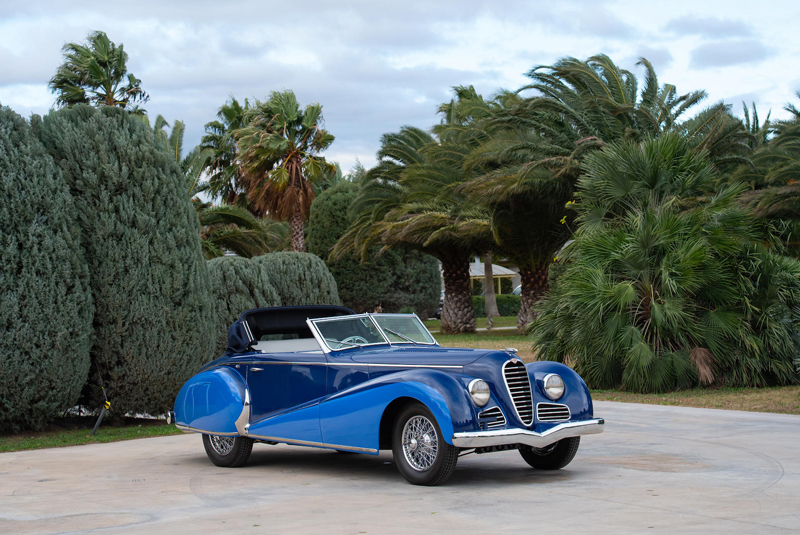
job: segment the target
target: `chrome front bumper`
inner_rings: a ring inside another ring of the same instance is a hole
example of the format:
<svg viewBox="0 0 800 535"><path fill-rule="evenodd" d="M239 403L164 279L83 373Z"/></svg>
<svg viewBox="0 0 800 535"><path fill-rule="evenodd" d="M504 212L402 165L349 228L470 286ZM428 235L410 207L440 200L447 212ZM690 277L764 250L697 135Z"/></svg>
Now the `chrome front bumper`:
<svg viewBox="0 0 800 535"><path fill-rule="evenodd" d="M454 434L452 438L453 445L460 448L475 448L516 444L521 444L539 448L547 446L565 438L585 435L602 433L604 428L604 419L600 418L565 423L557 425L541 433L522 429L511 429L462 432Z"/></svg>

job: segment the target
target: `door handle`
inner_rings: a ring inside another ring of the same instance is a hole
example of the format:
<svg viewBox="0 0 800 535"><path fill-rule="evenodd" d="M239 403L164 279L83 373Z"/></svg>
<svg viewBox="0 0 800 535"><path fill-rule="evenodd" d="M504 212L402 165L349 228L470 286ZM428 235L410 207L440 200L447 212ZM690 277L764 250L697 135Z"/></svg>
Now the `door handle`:
<svg viewBox="0 0 800 535"><path fill-rule="evenodd" d="M263 371L263 368L257 367L252 367L251 366L250 371L254 372L258 372Z"/></svg>

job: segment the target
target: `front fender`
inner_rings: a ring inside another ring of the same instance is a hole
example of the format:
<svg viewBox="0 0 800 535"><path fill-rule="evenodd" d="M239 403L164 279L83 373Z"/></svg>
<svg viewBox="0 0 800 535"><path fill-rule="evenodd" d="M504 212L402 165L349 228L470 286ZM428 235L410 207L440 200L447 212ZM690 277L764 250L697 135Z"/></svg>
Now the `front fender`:
<svg viewBox="0 0 800 535"><path fill-rule="evenodd" d="M379 432L381 420L386 409L393 401L403 398L416 400L428 407L436 419L445 440L451 444L454 432L474 428L474 415L471 402L463 385L451 375L435 370L408 370L386 375L332 395L320 405L320 418L324 443L349 446L377 452L379 448Z"/></svg>
<svg viewBox="0 0 800 535"><path fill-rule="evenodd" d="M242 432L237 426L242 424L241 417L249 411L249 397L245 382L239 372L230 367L222 366L195 375L182 387L175 401L175 424L185 430L219 435L236 436Z"/></svg>
<svg viewBox="0 0 800 535"><path fill-rule="evenodd" d="M537 361L526 365L534 393L534 403L558 403L565 404L570 408L571 420L583 420L593 418L593 405L589 389L584 381L574 370L563 364L552 361ZM550 373L558 374L565 383L565 393L560 399L553 401L545 394L543 384L544 377Z"/></svg>

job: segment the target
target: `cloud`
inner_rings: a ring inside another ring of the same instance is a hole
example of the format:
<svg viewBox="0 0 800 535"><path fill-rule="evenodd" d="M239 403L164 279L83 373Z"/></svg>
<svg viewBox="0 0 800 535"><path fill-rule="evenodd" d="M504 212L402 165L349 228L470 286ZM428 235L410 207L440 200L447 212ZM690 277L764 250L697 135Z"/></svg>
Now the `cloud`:
<svg viewBox="0 0 800 535"><path fill-rule="evenodd" d="M739 39L713 42L701 45L691 51L690 66L694 68L719 67L751 63L762 60L774 55L774 51L756 39Z"/></svg>
<svg viewBox="0 0 800 535"><path fill-rule="evenodd" d="M674 19L667 23L664 30L680 35L697 35L712 38L747 37L753 35L753 30L752 26L742 21L735 20L721 19L713 17L698 17L689 15L676 19Z"/></svg>
<svg viewBox="0 0 800 535"><path fill-rule="evenodd" d="M45 86L61 61L60 47L66 42L82 42L90 30L103 30L129 53L129 71L140 78L151 99L146 107L150 115L186 121L186 148L199 142L204 126L230 96L266 98L272 90L293 89L302 104L319 101L324 107L325 120L336 141L326 155L347 165L357 157L367 165L373 161L381 135L408 124L426 128L437 122L436 107L451 97L451 86L470 83L485 96L502 87L515 90L529 81L522 75L535 65L550 64L567 55L584 59L601 51L640 74L634 64L642 55L653 63L661 81L728 91L752 91L754 87L741 87L728 71L711 75L684 67L688 58L694 68L756 61L773 53L755 39L756 30L763 26L790 35L791 16L773 17L765 23L764 13L757 12L746 22L716 18L713 6L691 0L675 0L674 12L683 15L665 24L659 8L631 0L590 0L550 3L516 0L488 3L483 0L405 0L399 3L368 0L281 2L277 0L239 0L226 4L210 0L138 0L134 11L125 3L103 5L102 11L91 4L56 0L30 2L7 2L0 19L0 99L22 114L45 111L54 103ZM779 73L784 77L770 102L789 100L789 79L797 74Z"/></svg>
<svg viewBox="0 0 800 535"><path fill-rule="evenodd" d="M673 61L673 56L667 48L661 47L654 47L643 45L637 48L636 61L640 58L646 58L654 67L657 73L669 67Z"/></svg>

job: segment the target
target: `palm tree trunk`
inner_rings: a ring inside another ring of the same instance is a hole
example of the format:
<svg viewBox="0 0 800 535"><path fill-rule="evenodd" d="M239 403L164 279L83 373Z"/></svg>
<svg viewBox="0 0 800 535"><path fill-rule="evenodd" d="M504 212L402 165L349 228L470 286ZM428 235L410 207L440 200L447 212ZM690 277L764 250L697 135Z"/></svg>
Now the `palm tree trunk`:
<svg viewBox="0 0 800 535"><path fill-rule="evenodd" d="M291 239L291 250L298 252L306 252L304 236L304 222L299 204L290 219Z"/></svg>
<svg viewBox="0 0 800 535"><path fill-rule="evenodd" d="M445 290L445 294L441 320L441 332L446 333L453 333L474 332L476 325L471 292L469 269L470 255L455 254L441 258Z"/></svg>
<svg viewBox="0 0 800 535"><path fill-rule="evenodd" d="M484 255L484 285L485 311L487 318L487 328L491 329L493 321L492 320L493 317L498 317L499 315L494 284L492 252L490 251Z"/></svg>
<svg viewBox="0 0 800 535"><path fill-rule="evenodd" d="M542 266L526 267L520 267L520 273L522 281L521 288L521 304L518 316L518 329L522 334L534 317L533 307L535 303L548 289L548 264Z"/></svg>

